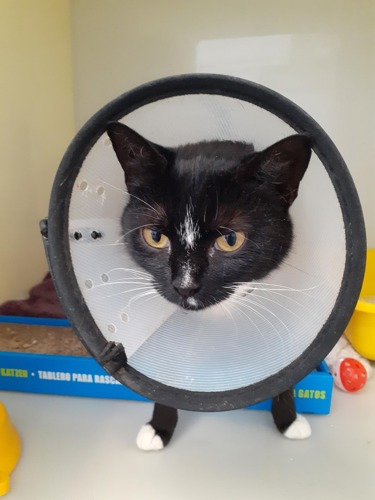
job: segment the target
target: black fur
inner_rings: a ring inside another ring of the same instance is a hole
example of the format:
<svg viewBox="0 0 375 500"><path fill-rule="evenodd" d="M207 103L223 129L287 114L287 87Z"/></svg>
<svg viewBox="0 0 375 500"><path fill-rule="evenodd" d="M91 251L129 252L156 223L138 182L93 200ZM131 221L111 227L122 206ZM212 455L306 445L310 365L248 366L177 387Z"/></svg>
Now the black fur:
<svg viewBox="0 0 375 500"><path fill-rule="evenodd" d="M293 390L291 389L274 398L273 397L271 411L274 422L277 428L282 434L288 430L288 429L296 419L296 413L294 401ZM155 432L162 440L164 447L170 442L176 427L178 418L178 412L176 409L164 406L157 403L154 406L153 416L149 424L154 428Z"/></svg>
<svg viewBox="0 0 375 500"><path fill-rule="evenodd" d="M296 412L295 408L293 390L291 389L287 391L272 399L272 408L271 410L274 422L278 430L283 433L289 428L296 418Z"/></svg>
<svg viewBox="0 0 375 500"><path fill-rule="evenodd" d="M156 434L160 437L165 447L168 444L172 437L176 427L178 418L178 413L176 409L172 408L156 403L155 402L152 418L149 423L154 429Z"/></svg>
<svg viewBox="0 0 375 500"><path fill-rule="evenodd" d="M123 213L122 222L128 248L136 262L153 276L155 288L168 300L186 309L202 309L213 305L229 297L239 282L249 282L262 279L282 263L292 245L293 231L289 210L298 193L299 184L307 168L311 154L311 143L305 135L294 135L280 141L261 152L255 152L251 144L229 141L202 142L169 149L153 144L123 124L115 122L108 125L108 133L124 173L130 199ZM287 391L273 400L272 414L277 427L283 434L296 418L292 391ZM172 437L177 421L177 411L155 403L154 413L150 423L166 445ZM240 249L227 253L219 250L214 243L218 237L233 232L244 232L246 239ZM148 227L168 237L170 246L157 250L146 244L141 227ZM194 233L194 244L188 244L182 235L189 213L191 222L190 228ZM184 273L189 267L189 283L184 285Z"/></svg>
<svg viewBox="0 0 375 500"><path fill-rule="evenodd" d="M129 250L136 262L153 276L158 290L166 299L187 309L201 309L226 299L234 290L230 288L237 282L260 280L280 265L290 249L292 241L292 225L288 211L298 192L298 187L307 167L311 152L309 141L305 136L297 135L285 139L261 152L254 152L253 145L238 142L216 141L191 144L168 150L149 142L127 127L117 122L108 125L108 132L117 156L124 170L126 183L131 197L123 215L123 225ZM218 236L233 231L242 231L246 237L245 243L238 251L227 253L216 250L214 244ZM170 241L170 248L155 249L145 244L140 226L150 227L166 235ZM188 248L181 238L179 230L184 223L189 209L197 234L194 248ZM194 294L197 303L192 306L182 292L180 285L186 264L190 266L191 288L187 293Z"/></svg>

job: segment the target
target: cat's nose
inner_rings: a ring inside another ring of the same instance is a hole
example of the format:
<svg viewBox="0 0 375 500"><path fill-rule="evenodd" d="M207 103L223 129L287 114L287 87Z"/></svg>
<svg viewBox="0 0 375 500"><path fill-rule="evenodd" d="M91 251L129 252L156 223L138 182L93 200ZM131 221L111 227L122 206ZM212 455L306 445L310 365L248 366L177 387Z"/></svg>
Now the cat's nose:
<svg viewBox="0 0 375 500"><path fill-rule="evenodd" d="M197 283L193 281L194 282L184 283L181 279L177 279L172 282L174 288L179 295L185 298L191 297L196 294L199 290L201 286Z"/></svg>

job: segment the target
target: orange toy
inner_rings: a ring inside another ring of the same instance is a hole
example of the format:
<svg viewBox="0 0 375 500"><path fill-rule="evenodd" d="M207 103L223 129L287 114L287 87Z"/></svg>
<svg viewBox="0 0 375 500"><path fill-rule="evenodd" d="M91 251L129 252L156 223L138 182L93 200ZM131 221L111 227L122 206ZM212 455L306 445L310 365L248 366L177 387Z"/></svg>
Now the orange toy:
<svg viewBox="0 0 375 500"><path fill-rule="evenodd" d="M19 458L21 450L21 446L20 439L16 430L9 418L9 417L4 406L0 402L0 496L4 495L8 492L10 485L10 481L9 477Z"/></svg>

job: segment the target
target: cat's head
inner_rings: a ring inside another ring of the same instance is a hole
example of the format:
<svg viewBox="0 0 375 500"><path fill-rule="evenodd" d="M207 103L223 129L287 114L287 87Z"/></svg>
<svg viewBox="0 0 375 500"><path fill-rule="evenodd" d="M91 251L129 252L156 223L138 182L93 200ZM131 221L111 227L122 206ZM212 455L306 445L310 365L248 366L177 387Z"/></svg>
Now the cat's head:
<svg viewBox="0 0 375 500"><path fill-rule="evenodd" d="M129 251L136 262L153 276L156 289L168 300L186 309L202 309L226 299L242 283L262 279L281 264L290 249L293 237L289 209L297 195L300 182L307 168L311 154L310 140L305 135L293 135L282 140L262 151L256 152L251 144L228 141L215 141L203 142L167 149L150 142L128 127L118 122L108 124L107 131L118 159L125 173L125 180L130 197L123 214L122 225Z"/></svg>

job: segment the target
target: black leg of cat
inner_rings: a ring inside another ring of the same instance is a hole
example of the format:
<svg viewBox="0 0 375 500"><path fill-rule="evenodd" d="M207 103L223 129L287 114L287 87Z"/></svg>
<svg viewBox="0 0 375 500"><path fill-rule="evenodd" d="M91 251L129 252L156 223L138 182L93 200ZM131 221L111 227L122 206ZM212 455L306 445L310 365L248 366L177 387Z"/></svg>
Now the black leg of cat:
<svg viewBox="0 0 375 500"><path fill-rule="evenodd" d="M288 439L305 439L311 436L311 428L306 418L296 413L294 398L292 389L290 389L273 398L272 403L272 410L271 410L274 422L278 430Z"/></svg>
<svg viewBox="0 0 375 500"><path fill-rule="evenodd" d="M146 451L154 451L163 449L169 442L172 437L177 424L178 416L177 410L157 403L155 403L151 421L142 427L139 432L136 441L139 448Z"/></svg>

